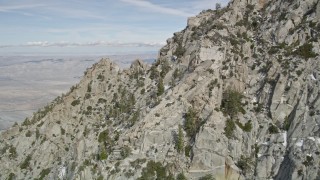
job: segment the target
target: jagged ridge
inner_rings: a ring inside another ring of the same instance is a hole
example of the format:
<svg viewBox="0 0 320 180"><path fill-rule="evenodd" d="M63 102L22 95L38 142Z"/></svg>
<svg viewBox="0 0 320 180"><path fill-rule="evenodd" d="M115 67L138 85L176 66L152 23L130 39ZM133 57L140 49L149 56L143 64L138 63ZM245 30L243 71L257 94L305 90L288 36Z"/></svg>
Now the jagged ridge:
<svg viewBox="0 0 320 180"><path fill-rule="evenodd" d="M121 70L111 61L104 59L88 70L79 84L72 88L68 94L61 97L22 124L15 126L1 134L1 178L15 177L19 179L23 178L72 179L136 179L140 177L153 177L156 169L158 178L169 178L181 173L193 180L209 174L218 179L319 179L319 146L320 142L319 127L320 103L319 79L320 77L319 54L320 6L317 0L299 1L270 1L254 0L250 1L234 0L225 8L216 11L208 10L188 20L188 26L182 31L175 34L160 51L160 55L156 63L149 66L138 60L128 70ZM179 133L179 126L183 127L183 134Z"/></svg>

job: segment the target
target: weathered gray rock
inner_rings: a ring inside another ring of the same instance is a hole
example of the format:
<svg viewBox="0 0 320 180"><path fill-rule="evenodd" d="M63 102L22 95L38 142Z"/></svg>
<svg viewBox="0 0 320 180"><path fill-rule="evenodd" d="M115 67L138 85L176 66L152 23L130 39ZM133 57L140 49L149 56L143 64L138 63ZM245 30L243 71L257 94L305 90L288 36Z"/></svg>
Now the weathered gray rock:
<svg viewBox="0 0 320 180"><path fill-rule="evenodd" d="M88 69L81 81L66 94L58 98L26 121L1 133L0 138L0 179L7 179L11 175L18 179L31 179L43 177L47 179L137 179L145 172L152 161L159 162L165 167L167 174L177 175L182 172L190 179L197 179L205 175L210 174L217 179L320 179L320 126L320 89L319 32L319 3L315 0L297 1L233 0L227 7L217 11L207 10L194 17L189 18L187 28L175 34L160 51L158 60L151 67L137 59L129 69L122 70L109 59L103 59ZM225 96L230 89L239 93L242 97L238 113L233 116L225 110L224 103L232 100ZM196 132L190 136L190 131L194 126ZM180 141L183 145L178 153L178 145ZM183 132L179 134L179 126L183 127ZM192 122L191 128L185 124ZM163 93L159 85L163 85Z"/></svg>

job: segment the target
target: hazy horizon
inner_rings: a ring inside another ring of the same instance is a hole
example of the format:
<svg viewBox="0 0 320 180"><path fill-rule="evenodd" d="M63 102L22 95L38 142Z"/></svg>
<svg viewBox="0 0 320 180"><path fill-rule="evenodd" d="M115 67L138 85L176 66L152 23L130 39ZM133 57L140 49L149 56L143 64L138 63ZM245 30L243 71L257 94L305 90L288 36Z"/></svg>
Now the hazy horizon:
<svg viewBox="0 0 320 180"><path fill-rule="evenodd" d="M54 1L44 0L40 1L28 0L23 1L15 0L6 1L0 0L0 18L2 19L0 31L1 35L0 42L0 54L9 52L34 51L38 52L53 51L65 53L65 49L72 51L79 49L78 51L91 52L92 48L102 49L125 48L139 47L141 49L158 48L164 45L167 39L172 37L173 33L184 29L187 24L188 17L195 16L205 9L214 9L217 2L225 6L230 0L179 0L175 1L165 0L161 1L151 0L128 0L110 1L112 0L100 1L96 0L90 1L75 0L71 1L66 1L58 0Z"/></svg>
<svg viewBox="0 0 320 180"><path fill-rule="evenodd" d="M79 55L63 56L64 55L56 56L57 55L22 56L17 55L13 56L0 56L0 130L8 128L15 122L21 122L27 117L31 116L33 112L44 106L63 93L67 92L69 88L79 82L82 76L84 71L102 58L109 58L118 64L121 68L128 68L133 60L140 59L144 60L148 63L152 63L158 55L154 53L135 54L111 55L105 55L101 56L97 55L89 55L83 56Z"/></svg>

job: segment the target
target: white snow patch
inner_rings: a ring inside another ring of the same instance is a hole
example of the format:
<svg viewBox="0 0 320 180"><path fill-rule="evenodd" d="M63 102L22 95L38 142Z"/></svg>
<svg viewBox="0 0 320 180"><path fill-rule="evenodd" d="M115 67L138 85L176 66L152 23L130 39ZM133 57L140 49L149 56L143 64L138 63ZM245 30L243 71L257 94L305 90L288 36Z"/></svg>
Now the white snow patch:
<svg viewBox="0 0 320 180"><path fill-rule="evenodd" d="M312 154L306 154L307 156L312 157Z"/></svg>
<svg viewBox="0 0 320 180"><path fill-rule="evenodd" d="M312 79L312 80L316 80L316 79L312 73L310 76Z"/></svg>
<svg viewBox="0 0 320 180"><path fill-rule="evenodd" d="M303 140L301 139L298 143L297 141L295 145L301 147L303 146Z"/></svg>
<svg viewBox="0 0 320 180"><path fill-rule="evenodd" d="M265 145L269 145L269 142L264 142L261 144Z"/></svg>
<svg viewBox="0 0 320 180"><path fill-rule="evenodd" d="M283 146L285 146L286 148L287 144L287 131L283 132L285 133L282 133L284 140L283 144L282 142Z"/></svg>
<svg viewBox="0 0 320 180"><path fill-rule="evenodd" d="M263 155L259 153L257 154L258 158L259 158Z"/></svg>
<svg viewBox="0 0 320 180"><path fill-rule="evenodd" d="M315 138L313 137L309 137L306 139L309 139L313 141L315 141Z"/></svg>
<svg viewBox="0 0 320 180"><path fill-rule="evenodd" d="M58 175L59 179L64 179L66 172L66 167L63 166L59 168L59 174Z"/></svg>
<svg viewBox="0 0 320 180"><path fill-rule="evenodd" d="M170 87L171 86L165 85L164 88L166 90L168 90Z"/></svg>

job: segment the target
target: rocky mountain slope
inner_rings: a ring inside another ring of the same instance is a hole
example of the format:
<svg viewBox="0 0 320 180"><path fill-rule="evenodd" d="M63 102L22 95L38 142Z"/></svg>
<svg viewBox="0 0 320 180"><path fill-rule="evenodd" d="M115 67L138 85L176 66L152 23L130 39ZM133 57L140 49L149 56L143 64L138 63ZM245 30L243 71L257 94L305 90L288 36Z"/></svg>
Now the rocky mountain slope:
<svg viewBox="0 0 320 180"><path fill-rule="evenodd" d="M138 60L133 63L129 69L122 70L110 60L103 59L87 70L82 80L67 93L39 111L21 124L14 126L1 134L0 151L1 149L0 179L176 179L320 179L320 100L320 59L319 55L320 11L320 4L318 0L234 0L224 9L202 11L198 16L189 18L187 27L174 35L160 51L158 60L150 66Z"/></svg>

